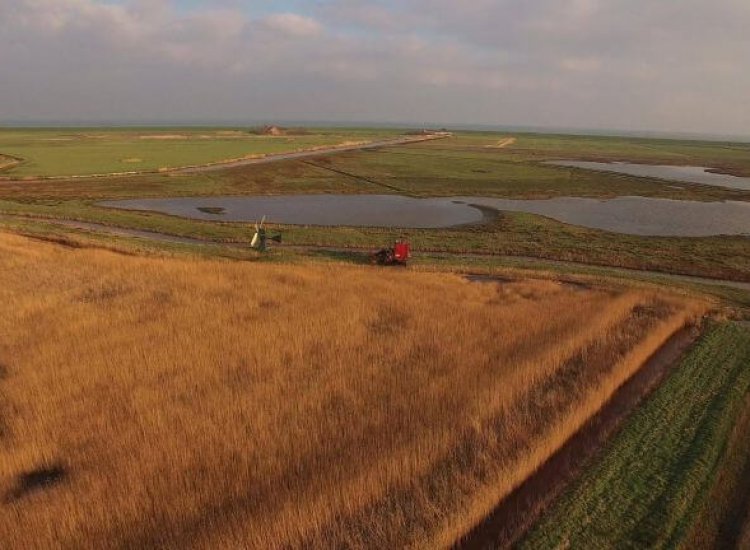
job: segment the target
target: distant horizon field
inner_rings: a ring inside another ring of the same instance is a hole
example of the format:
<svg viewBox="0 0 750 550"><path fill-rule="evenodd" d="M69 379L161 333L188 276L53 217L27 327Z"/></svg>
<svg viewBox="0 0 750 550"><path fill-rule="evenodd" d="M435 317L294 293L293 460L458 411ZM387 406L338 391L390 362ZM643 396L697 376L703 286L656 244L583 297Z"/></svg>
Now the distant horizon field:
<svg viewBox="0 0 750 550"><path fill-rule="evenodd" d="M651 129L635 129L538 126L534 125L471 123L460 122L368 121L294 120L234 120L154 121L146 120L120 121L114 120L94 121L14 120L0 121L0 128L17 129L114 128L212 128L216 129L256 127L271 124L294 127L352 129L392 129L397 130L427 128L445 128L452 131L503 133L512 132L557 135L642 138L698 141L741 142L750 143L750 134L728 134L709 132L659 130Z"/></svg>
<svg viewBox="0 0 750 550"><path fill-rule="evenodd" d="M291 130L289 134L274 136L254 134L255 127L178 126L118 127L0 128L0 156L20 161L12 166L0 161L0 177L10 178L83 176L148 172L217 163L249 157L388 138L404 134L410 128L319 127L283 126ZM525 164L527 169L545 159L620 161L651 164L706 166L739 176L750 175L750 143L590 134L563 134L530 132L456 131L449 143L428 143L415 146L436 153L454 153L454 157L441 160L456 163L456 152L485 152L502 139L514 135L518 142L493 152L496 160ZM578 173L579 177L592 175L584 171Z"/></svg>
<svg viewBox="0 0 750 550"><path fill-rule="evenodd" d="M17 159L17 163L4 167L0 161L0 175L13 178L83 176L166 170L188 166L201 165L239 159L250 156L283 153L320 147L333 146L349 142L376 140L396 136L395 132L365 129L317 129L310 133L293 133L277 136L253 134L254 128L181 128L171 127L135 128L119 128L113 127L83 128L0 128L0 155Z"/></svg>
<svg viewBox="0 0 750 550"><path fill-rule="evenodd" d="M272 136L255 134L256 126L187 126L136 126L0 127L0 178L85 176L149 172L216 163L248 157L395 137L414 127L379 127L281 126L295 130L286 135ZM505 161L530 163L546 158L561 158L571 160L623 161L706 166L737 175L750 175L750 144L739 142L669 137L642 137L631 135L583 134L563 134L525 129L504 131L486 129L468 130L454 129L453 145L446 147L428 143L428 148L435 152L492 146L496 140L515 135L523 142L506 149Z"/></svg>
<svg viewBox="0 0 750 550"><path fill-rule="evenodd" d="M18 159L20 163L11 167L0 165L0 178L56 177L154 171L214 163L257 155L281 153L351 142L397 137L413 127L365 127L281 126L294 130L287 135L271 136L254 134L255 126L136 126L0 127L0 155ZM534 131L456 130L450 144L425 144L434 153L468 151L488 147L505 137L516 136L520 142L504 149L498 159L528 165L548 158L574 160L621 161L705 166L736 175L750 175L750 143L701 139L680 139L673 137L644 137L625 135L547 133Z"/></svg>

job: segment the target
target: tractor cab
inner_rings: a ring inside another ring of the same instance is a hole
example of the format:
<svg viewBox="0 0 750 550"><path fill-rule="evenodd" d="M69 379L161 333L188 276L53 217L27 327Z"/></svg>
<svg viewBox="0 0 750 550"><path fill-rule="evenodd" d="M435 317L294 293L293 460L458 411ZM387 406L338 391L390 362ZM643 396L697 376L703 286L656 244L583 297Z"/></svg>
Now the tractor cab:
<svg viewBox="0 0 750 550"><path fill-rule="evenodd" d="M406 241L399 240L394 243L393 250L393 258L395 262L400 263L405 263L410 257L410 243Z"/></svg>

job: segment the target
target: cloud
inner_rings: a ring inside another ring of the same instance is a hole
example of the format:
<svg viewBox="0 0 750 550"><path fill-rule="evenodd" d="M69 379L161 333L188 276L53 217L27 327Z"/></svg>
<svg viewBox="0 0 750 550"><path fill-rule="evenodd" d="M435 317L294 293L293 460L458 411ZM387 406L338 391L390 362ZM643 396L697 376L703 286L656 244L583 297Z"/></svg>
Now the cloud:
<svg viewBox="0 0 750 550"><path fill-rule="evenodd" d="M322 31L321 24L312 18L290 13L271 14L260 22L268 28L290 36L301 37L308 37L320 35Z"/></svg>
<svg viewBox="0 0 750 550"><path fill-rule="evenodd" d="M92 0L0 0L0 64L5 72L0 84L0 120L39 119L175 120L258 119L404 120L410 122L453 122L750 133L750 106L746 97L750 79L745 57L750 48L750 4L744 0L683 0L679 3L644 0L483 0L460 2L453 0L309 0L273 12L264 2L191 2L189 7L176 0L121 0L115 3Z"/></svg>

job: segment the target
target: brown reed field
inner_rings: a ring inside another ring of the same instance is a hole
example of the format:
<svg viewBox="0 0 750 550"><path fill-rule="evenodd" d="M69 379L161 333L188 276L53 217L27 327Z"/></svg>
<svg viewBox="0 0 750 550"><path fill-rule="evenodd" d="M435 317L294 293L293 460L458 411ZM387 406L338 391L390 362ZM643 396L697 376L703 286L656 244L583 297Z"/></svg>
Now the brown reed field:
<svg viewBox="0 0 750 550"><path fill-rule="evenodd" d="M544 280L479 283L451 274L337 265L290 265L129 256L105 250L74 248L0 232L0 539L7 548L162 547L225 548L446 547L460 537L563 443L674 332L704 313L704 303L651 290L575 286Z"/></svg>

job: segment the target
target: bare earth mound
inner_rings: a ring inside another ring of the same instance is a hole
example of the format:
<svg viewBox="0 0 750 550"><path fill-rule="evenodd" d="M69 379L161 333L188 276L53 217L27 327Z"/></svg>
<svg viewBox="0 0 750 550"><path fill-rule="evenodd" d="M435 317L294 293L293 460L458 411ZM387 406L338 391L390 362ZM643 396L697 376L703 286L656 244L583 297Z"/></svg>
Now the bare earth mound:
<svg viewBox="0 0 750 550"><path fill-rule="evenodd" d="M18 159L8 156L0 154L0 171L13 167L19 164L20 162Z"/></svg>
<svg viewBox="0 0 750 550"><path fill-rule="evenodd" d="M448 545L467 531L553 452L676 330L700 313L702 305L644 291L583 289L540 280L485 285L449 275L335 266L289 266L129 257L99 250L72 249L0 233L0 539L10 547L253 547L431 547Z"/></svg>

